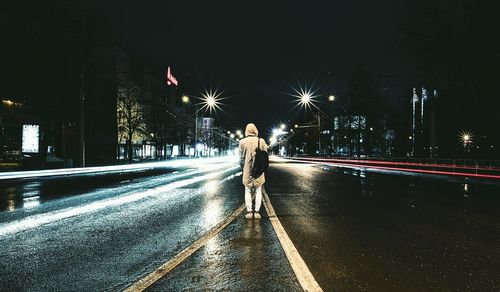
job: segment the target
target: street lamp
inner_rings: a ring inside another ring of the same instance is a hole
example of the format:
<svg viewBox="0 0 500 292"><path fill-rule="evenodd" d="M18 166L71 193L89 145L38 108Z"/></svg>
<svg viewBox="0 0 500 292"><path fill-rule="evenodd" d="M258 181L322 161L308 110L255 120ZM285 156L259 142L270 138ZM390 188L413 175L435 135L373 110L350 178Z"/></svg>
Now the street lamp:
<svg viewBox="0 0 500 292"><path fill-rule="evenodd" d="M473 133L469 131L462 131L459 135L460 140L463 145L463 146L467 151L468 146L472 144L473 142Z"/></svg>
<svg viewBox="0 0 500 292"><path fill-rule="evenodd" d="M207 104L210 108L214 108L216 104L216 100L214 96L209 96L206 98L206 102Z"/></svg>
<svg viewBox="0 0 500 292"><path fill-rule="evenodd" d="M333 153L334 145L334 133L333 135L334 129L334 122L333 107L333 103L335 99L335 97L332 93L328 96L328 100L330 104L330 109L331 123L329 127L329 128L331 131L330 141L331 141L330 149L330 153Z"/></svg>
<svg viewBox="0 0 500 292"><path fill-rule="evenodd" d="M187 104L191 101L190 100L189 96L185 95L183 95L181 99L183 100L181 101L185 104Z"/></svg>
<svg viewBox="0 0 500 292"><path fill-rule="evenodd" d="M220 104L219 99L225 99L221 97L222 93L222 92L213 91L211 90L206 90L202 95L202 105L201 109L204 109L205 111L209 110L210 114L217 109L220 109Z"/></svg>
<svg viewBox="0 0 500 292"><path fill-rule="evenodd" d="M312 105L318 109L317 119L318 135L318 154L321 155L321 124L320 111L318 107L312 102L312 97L310 93L311 92L305 92L301 95L300 100L301 98L301 104L308 108Z"/></svg>
<svg viewBox="0 0 500 292"><path fill-rule="evenodd" d="M301 103L305 105L308 105L311 100L311 96L310 93L305 93L300 97L301 99Z"/></svg>

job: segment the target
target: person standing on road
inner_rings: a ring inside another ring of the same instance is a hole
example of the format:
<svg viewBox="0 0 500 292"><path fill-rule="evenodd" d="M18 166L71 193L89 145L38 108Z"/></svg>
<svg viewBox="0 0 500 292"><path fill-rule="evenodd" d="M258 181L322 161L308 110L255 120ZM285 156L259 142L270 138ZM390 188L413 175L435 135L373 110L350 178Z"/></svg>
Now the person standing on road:
<svg viewBox="0 0 500 292"><path fill-rule="evenodd" d="M259 219L262 217L259 213L262 201L262 186L265 182L265 178L264 173L257 178L253 178L251 174L257 146L263 151L267 151L268 146L264 139L258 137L258 132L257 128L253 123L249 123L246 127L245 132L245 138L239 141L240 159L240 164L243 170L242 181L245 188L245 203L247 212L245 216L248 220L252 218ZM252 193L255 193L255 204L252 210Z"/></svg>

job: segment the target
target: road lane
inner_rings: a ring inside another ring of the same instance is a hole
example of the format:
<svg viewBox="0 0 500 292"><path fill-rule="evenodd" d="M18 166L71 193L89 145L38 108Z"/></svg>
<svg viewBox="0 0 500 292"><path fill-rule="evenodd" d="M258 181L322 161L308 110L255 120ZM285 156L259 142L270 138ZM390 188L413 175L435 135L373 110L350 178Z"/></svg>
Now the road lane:
<svg viewBox="0 0 500 292"><path fill-rule="evenodd" d="M479 290L498 290L499 253L496 248L500 242L498 185L479 185L463 181L449 182L424 178L386 175L357 170L283 161L272 164L267 174L266 191L285 230L315 278L324 291ZM149 177L132 179L54 199L29 207L23 206L8 212L0 212L0 233L12 224L105 202L105 207L44 223L34 227L5 232L0 237L0 270L0 290L123 290L153 271L190 245L243 204L243 191L239 169L226 164L207 166ZM240 216L232 223L153 286L151 290L198 290L203 289L300 291L300 287L267 216L259 221L249 221ZM28 187L29 191L37 191L34 183Z"/></svg>
<svg viewBox="0 0 500 292"><path fill-rule="evenodd" d="M264 212L261 220L249 220L241 216L199 250L170 273L153 285L148 291L291 291L303 291L286 257L267 215Z"/></svg>
<svg viewBox="0 0 500 292"><path fill-rule="evenodd" d="M19 290L121 290L142 277L183 249L241 205L242 197L233 194L242 192L238 174L240 168L221 163L217 168L200 168L204 173L186 175L181 181L191 180L189 184L180 184L177 188L161 191L153 195L121 204L110 205L92 212L85 212L21 231L11 232L0 236L0 268L3 272L0 276L0 291ZM35 216L46 216L45 212L59 212L61 208L69 209L109 200L102 191L108 192L112 196L111 200L122 199L152 190L153 185L162 183L162 177L156 177L150 182L132 183L125 187L126 191L113 193L119 189L94 190L98 195L92 192L60 200L55 200L31 209L17 209L18 216L9 221L1 220L0 229ZM14 212L2 212L0 216L9 215ZM196 180L201 176L205 176L203 180ZM165 178L164 183L172 182Z"/></svg>
<svg viewBox="0 0 500 292"><path fill-rule="evenodd" d="M499 290L500 253L498 249L500 245L500 193L498 185L484 185L470 184L465 180L461 182L450 182L412 176L400 176L377 174L364 171L282 161L271 165L267 175L266 190L284 227L319 284L326 291L414 291L473 290L486 291Z"/></svg>

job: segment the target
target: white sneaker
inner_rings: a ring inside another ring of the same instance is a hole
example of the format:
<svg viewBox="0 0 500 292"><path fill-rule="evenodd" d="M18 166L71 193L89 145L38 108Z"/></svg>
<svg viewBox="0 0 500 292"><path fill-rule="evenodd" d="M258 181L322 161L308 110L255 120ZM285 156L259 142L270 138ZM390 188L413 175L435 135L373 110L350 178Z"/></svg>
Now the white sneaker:
<svg viewBox="0 0 500 292"><path fill-rule="evenodd" d="M250 219L253 218L253 215L251 211L248 211L245 216L246 219Z"/></svg>
<svg viewBox="0 0 500 292"><path fill-rule="evenodd" d="M254 211L254 219L261 219L261 217L260 213L256 211L255 213Z"/></svg>

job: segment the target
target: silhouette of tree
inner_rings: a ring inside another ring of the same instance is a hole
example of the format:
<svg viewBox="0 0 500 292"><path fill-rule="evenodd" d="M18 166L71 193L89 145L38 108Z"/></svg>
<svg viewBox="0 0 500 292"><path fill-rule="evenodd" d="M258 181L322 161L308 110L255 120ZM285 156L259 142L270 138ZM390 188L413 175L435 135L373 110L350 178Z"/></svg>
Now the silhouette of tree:
<svg viewBox="0 0 500 292"><path fill-rule="evenodd" d="M133 156L133 149L132 145L134 140L138 141L142 139L146 133L146 126L143 108L141 101L144 93L139 87L129 81L121 81L118 88L117 107L118 137L119 143L125 140L127 147L127 157L129 162L132 162Z"/></svg>

